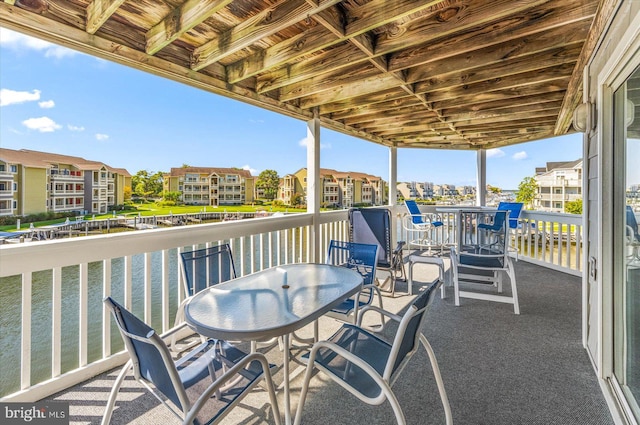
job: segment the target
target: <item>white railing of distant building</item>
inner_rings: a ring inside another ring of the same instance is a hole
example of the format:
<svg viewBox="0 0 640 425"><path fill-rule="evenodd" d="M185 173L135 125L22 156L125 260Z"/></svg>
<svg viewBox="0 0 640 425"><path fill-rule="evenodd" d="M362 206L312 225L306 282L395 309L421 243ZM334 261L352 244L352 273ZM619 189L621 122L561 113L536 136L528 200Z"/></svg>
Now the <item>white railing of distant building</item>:
<svg viewBox="0 0 640 425"><path fill-rule="evenodd" d="M19 389L11 394L2 394L0 401L35 401L124 363L125 353L112 353L111 344L112 329L110 316L102 304L90 305L90 299L96 300L95 296L90 297L88 270L90 263L102 263L101 293L99 299L111 294L112 282L112 259L124 259L123 289L125 306L131 309L134 280L132 275L133 256L143 256L144 274L134 281L143 284L143 309L145 321L150 322L152 307L152 287L161 287L161 306L154 305L154 312L161 309L161 332L169 329L174 322L175 305L170 309L170 298L177 305L184 297L181 283L175 286L174 293L170 293L170 274L169 267L170 255L178 256L181 251L228 242L239 255L235 258L238 275L248 274L265 268L282 264L312 261L310 245L313 228L313 214L300 213L291 215L159 229L10 245L0 247L0 278L19 277L21 288L21 301L19 352L20 364L2 366L20 369ZM32 303L34 274L43 271L51 271L51 293L50 342L51 350L47 357L52 362L46 379L36 383L31 375L32 365L42 360L33 357L32 334ZM78 368L62 373L63 332L62 321L63 312L62 285L63 268L77 267L79 287L76 302L79 307L77 334L79 339ZM347 211L320 213L319 246L326 250L330 239L348 240ZM96 361L89 361L89 320L99 320L102 328L101 341L103 354ZM152 256L161 254L161 266L152 268ZM88 311L98 311L102 313L89 317ZM321 252L319 258L324 259L326 254ZM12 347L3 346L5 352Z"/></svg>
<svg viewBox="0 0 640 425"><path fill-rule="evenodd" d="M517 251L517 259L535 263L553 269L580 276L583 268L582 247L583 243L582 236L583 232L581 215L536 211L522 211L518 228L512 231L510 243L514 253ZM454 243L456 236L456 221L453 214L444 214L440 213L440 217L447 225L436 231L434 235L435 242L444 242L450 246ZM407 214L406 208L398 206L393 209L398 220L399 238L406 241L410 241L416 237L408 232L402 224L403 216ZM427 213L436 213L436 206L421 206L421 211ZM420 249L416 246L406 246L410 249Z"/></svg>

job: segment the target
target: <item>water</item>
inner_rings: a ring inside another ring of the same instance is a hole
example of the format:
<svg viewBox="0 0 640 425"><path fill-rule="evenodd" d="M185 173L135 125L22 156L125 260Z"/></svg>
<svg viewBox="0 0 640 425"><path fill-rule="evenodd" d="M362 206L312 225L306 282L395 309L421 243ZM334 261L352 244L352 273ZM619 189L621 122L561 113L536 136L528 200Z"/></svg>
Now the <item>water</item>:
<svg viewBox="0 0 640 425"><path fill-rule="evenodd" d="M0 382L0 397L20 389L21 309L21 276L0 278L0 343L3 348L0 352L1 371ZM34 273L32 279L32 322L31 339L32 349L31 374L32 384L52 378L51 356L52 348L52 282L53 274L51 270ZM61 285L62 297L61 356L62 360L61 374L79 367L79 266L63 267ZM102 334L103 262L88 264L88 363L102 359ZM162 328L161 295L161 252L151 253L152 326L157 329ZM144 317L144 255L132 256L132 311L140 317ZM176 249L169 251L169 295L170 317L174 318L177 307L178 264ZM112 259L111 295L118 300L124 300L124 258ZM111 324L111 351L115 353L123 349L123 344L114 322Z"/></svg>
<svg viewBox="0 0 640 425"><path fill-rule="evenodd" d="M0 347L0 365L0 397L18 391L20 387L21 313L21 276L0 277ZM53 274L51 270L32 273L31 385L52 378L52 333L51 329ZM61 289L62 293L61 342L61 374L79 368L79 265L62 268ZM280 254L281 261L296 262L306 260L306 237L304 233L300 244L300 229L289 232L287 257L284 251L284 235L274 236L270 246L266 236L262 248L258 237L254 237L254 251L252 257L249 237L244 238L244 252L241 252L240 239L234 239L234 256L237 275L249 274L252 269L259 270L261 261L265 267L277 264L277 239L281 239ZM101 359L102 354L103 262L88 263L88 363ZM162 252L153 252L151 256L151 326L159 332L162 328ZM132 256L132 312L139 317L144 318L144 254ZM178 306L177 298L179 281L178 252L176 248L168 251L169 262L169 317L171 326ZM125 263L123 258L111 259L111 295L118 301L124 300ZM115 324L112 320L110 337L112 354L120 351L125 347ZM296 243L296 252L294 252L294 239Z"/></svg>

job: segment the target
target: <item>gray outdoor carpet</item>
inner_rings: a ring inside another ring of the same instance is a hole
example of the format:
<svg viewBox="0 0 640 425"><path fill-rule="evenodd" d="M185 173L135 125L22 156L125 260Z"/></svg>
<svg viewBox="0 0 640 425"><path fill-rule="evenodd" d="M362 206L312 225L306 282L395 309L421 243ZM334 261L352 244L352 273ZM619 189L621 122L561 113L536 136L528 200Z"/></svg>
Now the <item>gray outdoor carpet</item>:
<svg viewBox="0 0 640 425"><path fill-rule="evenodd" d="M437 295L427 316L423 332L430 342L436 354L450 402L454 423L460 425L510 425L523 424L596 425L613 423L591 364L581 342L581 279L519 260L516 266L521 315L515 316L511 305L470 299L461 299L461 306L454 307L452 288L448 288L448 297L442 301ZM409 424L444 424L444 415L426 353L421 348L393 387ZM395 422L388 403L375 407L359 407L352 395L328 381L326 386L319 386L304 406L304 424L343 423L391 424ZM315 379L327 380L319 373Z"/></svg>
<svg viewBox="0 0 640 425"><path fill-rule="evenodd" d="M453 289L448 287L448 298L441 300L438 292L428 313L423 331L429 340L437 356L453 414L454 424L461 425L575 425L613 424L588 356L581 343L581 286L579 278L520 261L516 264L521 310L521 315L515 316L511 305L463 298L460 307L453 306ZM304 425L349 424L395 424L393 413L387 401L379 406L367 406L320 373L312 379L302 419ZM444 415L427 356L421 347L393 387L409 423L417 425L444 424ZM99 424L117 369L49 398L71 402L71 424ZM132 379L128 379L119 397L112 424L172 424L180 422ZM224 420L223 424L273 424L266 393L256 389ZM437 277L433 267L416 266L414 293ZM401 293L394 298L384 297L385 308L403 312L413 298ZM339 325L333 319L323 318L320 322L321 339L330 336ZM292 410L296 407L304 373L300 373L292 381ZM276 348L268 352L270 362L281 365L282 353ZM406 283L398 282L397 291L406 291ZM389 326L382 335L391 335L395 327ZM274 376L276 383L282 382L282 371ZM290 366L293 371L299 364L295 359ZM295 354L303 353L303 349L294 349ZM306 327L302 333L308 336L310 331Z"/></svg>

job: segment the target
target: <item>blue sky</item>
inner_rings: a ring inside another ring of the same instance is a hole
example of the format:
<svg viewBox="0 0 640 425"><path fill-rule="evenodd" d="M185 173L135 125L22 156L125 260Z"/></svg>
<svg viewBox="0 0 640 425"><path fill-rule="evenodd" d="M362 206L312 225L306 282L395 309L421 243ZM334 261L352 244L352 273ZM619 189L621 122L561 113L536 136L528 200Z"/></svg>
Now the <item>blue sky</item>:
<svg viewBox="0 0 640 425"><path fill-rule="evenodd" d="M126 169L133 174L140 170L165 171L181 165L248 168L255 175L266 169L274 169L282 176L306 166L306 123L149 74L89 56L0 28L0 146L12 149L29 149L78 156ZM534 169L550 161L570 161L582 157L582 134L561 137L488 151L487 183L506 189L515 189L522 178L534 175ZM476 185L476 152L415 149L398 149L398 181L427 181L460 185ZM321 167L348 171L359 171L388 178L388 148L328 130L321 129Z"/></svg>

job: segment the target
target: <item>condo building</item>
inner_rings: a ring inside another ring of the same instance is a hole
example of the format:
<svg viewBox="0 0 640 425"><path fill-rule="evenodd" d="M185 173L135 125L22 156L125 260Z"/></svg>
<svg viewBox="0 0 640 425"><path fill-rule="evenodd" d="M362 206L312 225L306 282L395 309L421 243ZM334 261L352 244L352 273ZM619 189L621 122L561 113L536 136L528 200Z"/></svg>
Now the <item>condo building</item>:
<svg viewBox="0 0 640 425"><path fill-rule="evenodd" d="M357 205L384 205L386 201L385 188L386 183L380 177L358 172L346 172L321 168L320 172L321 192L321 205L327 207L340 207L347 208ZM294 195L301 194L306 204L307 188L307 169L303 168L294 173L286 175L281 179L277 197L285 204L291 205Z"/></svg>
<svg viewBox="0 0 640 425"><path fill-rule="evenodd" d="M253 202L255 179L248 170L233 168L195 167L182 167L178 168L171 168L171 171L163 176L163 191L179 192L181 201L186 204L191 205L216 206L231 205L240 205Z"/></svg>
<svg viewBox="0 0 640 425"><path fill-rule="evenodd" d="M582 174L583 162L581 159L569 162L548 162L545 167L537 167L534 178L538 184L537 194L534 200L534 209L539 210L555 212L565 212L565 203L582 199Z"/></svg>
<svg viewBox="0 0 640 425"><path fill-rule="evenodd" d="M98 161L93 161L78 157L23 149L15 150L0 148L0 215L12 215L21 216L45 212L72 212L102 214L107 213L109 208L124 203L124 186L131 187L131 176L127 170L120 168L115 168Z"/></svg>

